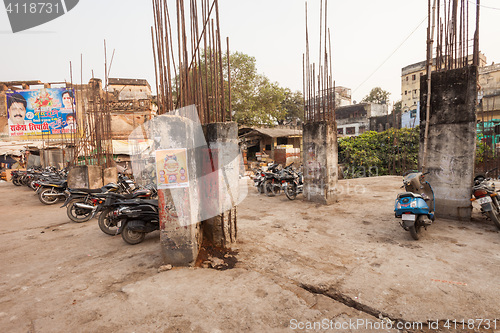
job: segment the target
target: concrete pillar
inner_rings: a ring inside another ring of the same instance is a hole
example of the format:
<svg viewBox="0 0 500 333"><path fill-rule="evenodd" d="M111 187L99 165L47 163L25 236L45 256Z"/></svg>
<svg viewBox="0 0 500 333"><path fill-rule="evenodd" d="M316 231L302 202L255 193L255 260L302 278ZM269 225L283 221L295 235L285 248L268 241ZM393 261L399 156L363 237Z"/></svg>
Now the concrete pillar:
<svg viewBox="0 0 500 333"><path fill-rule="evenodd" d="M165 264L170 264L174 266L193 266L197 258L202 239L202 234L198 217L199 198L198 194L196 152L195 148L203 144L199 142L203 136L201 129L197 131L195 123L187 118L174 115L163 115L150 123L149 136L154 139L154 146L155 150L183 148L187 149L187 163L189 187L181 188L158 189L160 224L160 242L162 258Z"/></svg>
<svg viewBox="0 0 500 333"><path fill-rule="evenodd" d="M103 186L102 171L102 167L94 165L89 165L87 166L77 166L71 167L68 173L67 180L69 188L78 188L95 189L99 188Z"/></svg>
<svg viewBox="0 0 500 333"><path fill-rule="evenodd" d="M103 177L102 175L104 185L111 183L117 183L118 181L118 172L116 167L108 167L110 168L105 168L103 171Z"/></svg>
<svg viewBox="0 0 500 333"><path fill-rule="evenodd" d="M237 219L236 204L238 200L239 163L238 162L239 151L238 144L238 130L237 123L233 122L226 123L215 123L204 125L203 128L205 136L209 149L209 159L202 159L203 179L200 192L200 200L203 212L209 212L213 210L214 214L204 221L202 225L203 233L205 238L208 243L216 247L223 248L231 248L231 245L236 242L237 230Z"/></svg>
<svg viewBox="0 0 500 333"><path fill-rule="evenodd" d="M304 199L323 204L331 204L337 201L336 187L338 180L338 159L337 136L336 124L327 122L314 122L303 124L303 142L304 148L303 152L304 184Z"/></svg>
<svg viewBox="0 0 500 333"><path fill-rule="evenodd" d="M436 210L436 216L468 220L471 216L472 206L470 201L474 170L476 131L477 67L471 67L432 73L430 119L429 124L427 169L430 173L426 178L433 188L435 194ZM427 97L427 88L426 79L422 78L420 88L421 94L420 99L422 103L420 114L420 160L423 155Z"/></svg>

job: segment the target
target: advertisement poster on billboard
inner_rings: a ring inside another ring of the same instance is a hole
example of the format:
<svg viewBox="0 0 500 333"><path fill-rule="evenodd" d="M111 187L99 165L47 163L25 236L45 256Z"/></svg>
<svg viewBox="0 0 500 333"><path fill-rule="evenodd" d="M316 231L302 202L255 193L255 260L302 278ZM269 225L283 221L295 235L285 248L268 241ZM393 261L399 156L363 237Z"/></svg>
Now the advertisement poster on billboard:
<svg viewBox="0 0 500 333"><path fill-rule="evenodd" d="M73 89L59 88L47 88L49 89L26 90L6 92L6 94L9 135L14 136L46 135L57 134L68 134L76 132L76 107Z"/></svg>
<svg viewBox="0 0 500 333"><path fill-rule="evenodd" d="M183 148L184 149L176 149L156 150L156 160L157 188L161 189L178 188L189 187L189 181L187 165L187 149Z"/></svg>

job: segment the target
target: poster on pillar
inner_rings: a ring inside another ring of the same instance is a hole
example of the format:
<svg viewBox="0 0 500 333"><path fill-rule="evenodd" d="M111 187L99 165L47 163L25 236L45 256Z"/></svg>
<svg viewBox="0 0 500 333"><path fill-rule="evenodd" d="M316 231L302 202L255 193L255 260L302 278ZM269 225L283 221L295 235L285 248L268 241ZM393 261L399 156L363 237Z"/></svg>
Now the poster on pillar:
<svg viewBox="0 0 500 333"><path fill-rule="evenodd" d="M182 148L180 149L174 149L156 150L155 153L156 162L157 186L158 189L165 189L189 187L189 182L187 162L187 148Z"/></svg>
<svg viewBox="0 0 500 333"><path fill-rule="evenodd" d="M63 88L46 89L38 89L14 91L10 91L6 92L7 111L9 135L18 137L18 136L62 134L76 133L76 124L74 90Z"/></svg>

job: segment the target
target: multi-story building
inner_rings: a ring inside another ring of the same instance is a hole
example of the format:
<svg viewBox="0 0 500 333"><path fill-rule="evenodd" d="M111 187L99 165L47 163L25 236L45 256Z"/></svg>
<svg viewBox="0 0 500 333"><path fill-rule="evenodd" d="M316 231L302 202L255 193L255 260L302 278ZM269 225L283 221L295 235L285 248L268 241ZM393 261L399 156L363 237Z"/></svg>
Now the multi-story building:
<svg viewBox="0 0 500 333"><path fill-rule="evenodd" d="M479 68L479 92L478 111L477 116L479 121L489 121L493 119L497 119L500 120L500 64L494 64L493 64Z"/></svg>
<svg viewBox="0 0 500 333"><path fill-rule="evenodd" d="M420 61L422 62L415 63L402 68L401 81L401 88L402 114L402 119L411 118L401 127L413 127L411 126L404 126L413 123L419 124L414 120L418 111L420 96L420 84L422 76L426 74L426 61ZM485 66L486 62L486 58L484 54L480 53L479 61L480 73L481 76L481 67ZM413 117L403 116L407 112L412 112ZM469 62L472 63L472 57L470 54L469 58ZM435 66L432 66L432 71L435 71ZM433 59L433 64L436 62Z"/></svg>
<svg viewBox="0 0 500 333"><path fill-rule="evenodd" d="M388 108L387 104L361 103L360 104L338 107L335 112L335 116L337 124L337 130L339 135L356 136L370 130L379 131L385 130L392 126L391 121L392 117L388 112Z"/></svg>

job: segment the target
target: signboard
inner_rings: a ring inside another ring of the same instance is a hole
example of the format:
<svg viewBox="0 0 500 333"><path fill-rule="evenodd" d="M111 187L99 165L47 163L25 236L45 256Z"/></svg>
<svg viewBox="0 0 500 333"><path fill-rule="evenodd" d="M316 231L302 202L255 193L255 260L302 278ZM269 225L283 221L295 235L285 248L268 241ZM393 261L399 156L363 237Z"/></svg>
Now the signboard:
<svg viewBox="0 0 500 333"><path fill-rule="evenodd" d="M189 187L189 181L187 163L187 149L183 148L177 149L156 150L156 161L157 188L161 189L178 188Z"/></svg>
<svg viewBox="0 0 500 333"><path fill-rule="evenodd" d="M59 88L48 89L26 90L6 92L9 135L13 136L67 134L76 132L76 109L73 89Z"/></svg>

